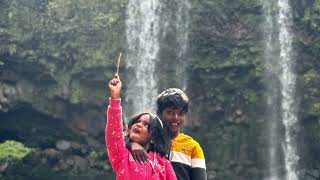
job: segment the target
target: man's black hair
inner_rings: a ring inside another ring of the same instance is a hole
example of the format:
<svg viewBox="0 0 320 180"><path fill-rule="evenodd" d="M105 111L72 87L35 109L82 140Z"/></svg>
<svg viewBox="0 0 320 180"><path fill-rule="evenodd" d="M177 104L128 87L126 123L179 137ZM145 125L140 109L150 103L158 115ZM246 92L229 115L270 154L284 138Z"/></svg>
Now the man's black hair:
<svg viewBox="0 0 320 180"><path fill-rule="evenodd" d="M160 113L166 108L174 108L181 109L183 113L184 112L188 112L189 103L189 99L185 93L180 89L176 88L170 88L165 90L161 93L160 93L157 99L157 108Z"/></svg>

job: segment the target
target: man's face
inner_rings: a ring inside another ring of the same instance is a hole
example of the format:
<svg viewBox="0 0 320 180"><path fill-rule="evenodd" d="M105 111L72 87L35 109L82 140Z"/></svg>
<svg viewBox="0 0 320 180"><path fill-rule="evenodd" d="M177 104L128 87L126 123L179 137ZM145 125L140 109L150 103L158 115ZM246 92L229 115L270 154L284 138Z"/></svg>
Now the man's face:
<svg viewBox="0 0 320 180"><path fill-rule="evenodd" d="M179 134L181 128L185 122L187 118L186 113L184 112L179 108L167 107L169 108L165 108L162 112L158 112L158 114L163 121L169 126L170 130L173 134L175 136Z"/></svg>

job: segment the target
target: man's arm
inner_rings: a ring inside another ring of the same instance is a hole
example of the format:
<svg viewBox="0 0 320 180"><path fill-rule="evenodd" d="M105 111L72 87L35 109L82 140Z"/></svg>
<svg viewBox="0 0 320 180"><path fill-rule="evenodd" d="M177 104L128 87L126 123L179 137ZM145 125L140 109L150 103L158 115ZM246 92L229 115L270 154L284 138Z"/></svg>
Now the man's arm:
<svg viewBox="0 0 320 180"><path fill-rule="evenodd" d="M191 170L190 175L192 180L207 180L207 176L205 160L204 154L201 147L197 142L196 145L194 149L193 148L191 163Z"/></svg>
<svg viewBox="0 0 320 180"><path fill-rule="evenodd" d="M126 147L130 150L134 160L135 160L142 163L147 162L148 156L148 154L146 150L138 143L134 142L126 141Z"/></svg>
<svg viewBox="0 0 320 180"><path fill-rule="evenodd" d="M191 171L191 179L194 180L207 180L207 176L206 169L202 168L192 168Z"/></svg>

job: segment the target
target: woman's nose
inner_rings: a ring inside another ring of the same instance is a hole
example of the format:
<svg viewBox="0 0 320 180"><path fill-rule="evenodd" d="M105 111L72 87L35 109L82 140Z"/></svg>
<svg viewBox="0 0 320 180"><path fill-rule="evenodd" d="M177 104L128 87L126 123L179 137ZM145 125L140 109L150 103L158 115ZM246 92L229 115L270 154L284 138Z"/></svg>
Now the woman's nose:
<svg viewBox="0 0 320 180"><path fill-rule="evenodd" d="M142 127L142 126L141 122L137 122L136 124L138 127Z"/></svg>

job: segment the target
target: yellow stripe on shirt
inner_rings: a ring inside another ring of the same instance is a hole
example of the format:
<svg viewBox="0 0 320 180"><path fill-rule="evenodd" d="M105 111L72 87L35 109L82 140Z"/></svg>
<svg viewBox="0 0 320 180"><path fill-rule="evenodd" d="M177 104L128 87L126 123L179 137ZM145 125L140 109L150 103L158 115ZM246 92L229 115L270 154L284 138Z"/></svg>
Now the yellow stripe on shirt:
<svg viewBox="0 0 320 180"><path fill-rule="evenodd" d="M173 162L177 162L182 163L189 166L194 167L206 168L204 156L203 152L199 144L192 138L182 133L181 133L174 139L172 143L171 156L171 161Z"/></svg>

